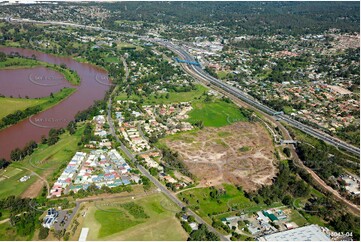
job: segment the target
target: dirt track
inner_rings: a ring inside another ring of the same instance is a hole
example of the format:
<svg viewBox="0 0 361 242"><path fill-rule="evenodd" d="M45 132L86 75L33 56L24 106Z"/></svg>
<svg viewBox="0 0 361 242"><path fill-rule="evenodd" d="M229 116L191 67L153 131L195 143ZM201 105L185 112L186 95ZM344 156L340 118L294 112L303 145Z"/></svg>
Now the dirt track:
<svg viewBox="0 0 361 242"><path fill-rule="evenodd" d="M271 139L264 127L257 123L239 122L231 125L219 128L212 128L208 127L201 130L195 134L189 133L185 133L175 138L166 139L166 145L173 150L178 151L191 173L195 175L200 181L201 185L211 186L223 183L231 183L241 185L245 191L255 190L262 185L271 184L273 176L274 178L276 171L274 163L273 144Z"/></svg>

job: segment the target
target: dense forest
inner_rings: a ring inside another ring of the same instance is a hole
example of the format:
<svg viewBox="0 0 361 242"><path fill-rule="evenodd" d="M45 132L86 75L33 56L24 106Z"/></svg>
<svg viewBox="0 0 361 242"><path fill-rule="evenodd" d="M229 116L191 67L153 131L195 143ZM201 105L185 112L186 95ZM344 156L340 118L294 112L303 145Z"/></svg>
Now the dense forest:
<svg viewBox="0 0 361 242"><path fill-rule="evenodd" d="M246 34L255 35L280 34L305 34L320 33L331 28L336 28L344 32L359 32L360 6L359 2L250 2L196 2L116 2L98 3L94 2L84 3L58 3L58 5L47 5L39 4L28 7L25 12L23 5L2 6L3 14L39 20L68 21L69 14L60 15L56 14L50 15L37 15L38 6L56 10L65 9L77 21L87 24L99 24L112 29L129 32L134 29L127 25L119 25L119 21L133 21L141 24L136 32L143 33L147 28L163 24L167 25L173 38L185 38L204 35L210 32L204 28L188 29L184 31L179 31L179 27L190 25L195 25L212 27L212 34L220 34L229 35L229 37ZM98 7L107 13L106 18L75 11L76 7Z"/></svg>
<svg viewBox="0 0 361 242"><path fill-rule="evenodd" d="M118 19L124 19L134 21L142 21L146 23L182 24L203 24L215 22L217 27L227 27L239 34L268 34L275 33L277 34L288 33L300 34L321 32L327 29L336 27L345 31L359 31L359 2L267 2L122 2L113 4L107 3L101 5L116 14L111 15L106 21L107 27L114 27L114 21Z"/></svg>

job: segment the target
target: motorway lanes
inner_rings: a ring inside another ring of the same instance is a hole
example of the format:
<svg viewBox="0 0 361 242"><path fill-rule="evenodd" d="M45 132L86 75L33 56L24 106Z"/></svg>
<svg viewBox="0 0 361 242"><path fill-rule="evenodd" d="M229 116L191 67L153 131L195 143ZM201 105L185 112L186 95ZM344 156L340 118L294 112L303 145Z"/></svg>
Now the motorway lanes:
<svg viewBox="0 0 361 242"><path fill-rule="evenodd" d="M44 24L61 25L76 27L80 28L93 29L99 31L122 34L131 37L137 37L146 41L149 41L161 44L172 50L178 54L183 59L191 61L195 61L193 57L190 54L180 47L170 42L159 39L148 38L148 37L116 31L106 29L99 27L88 26L77 24L63 22L47 21L39 21L28 19L11 19L11 21L18 22L40 23ZM278 117L288 124L301 130L306 133L333 145L344 149L360 157L360 149L356 147L338 139L331 136L321 131L317 130L297 121L290 118L286 115L281 115L276 117ZM199 75L213 84L219 87L241 99L243 101L271 115L276 112L276 111L260 103L253 98L248 95L244 93L240 90L222 82L222 81L210 76L209 74L204 72L199 66L190 65L190 69L198 75ZM5 20L7 18L1 18Z"/></svg>
<svg viewBox="0 0 361 242"><path fill-rule="evenodd" d="M268 114L273 115L276 111L258 102L254 98L243 92L239 89L229 85L211 76L207 73L205 73L201 67L193 65L189 65L189 69L197 75L208 81L213 84L223 89L233 95L239 98L243 101L251 105ZM359 156L360 156L360 149L353 146L345 142L331 136L323 132L310 127L283 114L284 115L278 115L277 117L290 125L299 129L306 133L331 144L344 149ZM193 62L195 61L193 57L187 52L180 47L175 45L168 42L158 40L157 42L167 47L172 50L185 60Z"/></svg>

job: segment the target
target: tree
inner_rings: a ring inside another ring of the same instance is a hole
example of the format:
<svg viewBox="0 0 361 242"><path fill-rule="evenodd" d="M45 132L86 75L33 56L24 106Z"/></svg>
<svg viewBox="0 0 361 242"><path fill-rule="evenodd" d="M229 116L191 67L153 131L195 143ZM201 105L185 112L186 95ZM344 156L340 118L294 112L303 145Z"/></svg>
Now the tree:
<svg viewBox="0 0 361 242"><path fill-rule="evenodd" d="M146 191L150 189L151 185L151 184L150 180L146 177L145 176L141 176L141 178L143 185L144 190L146 190Z"/></svg>
<svg viewBox="0 0 361 242"><path fill-rule="evenodd" d="M64 236L65 232L65 230L54 230L54 236L59 240Z"/></svg>
<svg viewBox="0 0 361 242"><path fill-rule="evenodd" d="M67 126L67 130L68 130L70 134L74 134L77 128L76 123L74 121L70 121L68 125Z"/></svg>
<svg viewBox="0 0 361 242"><path fill-rule="evenodd" d="M181 221L181 224L184 229L188 234L192 232L192 229L188 223L184 221Z"/></svg>
<svg viewBox="0 0 361 242"><path fill-rule="evenodd" d="M59 139L59 135L63 132L62 129L57 130L53 128L49 130L49 137L47 141L47 143L49 146L55 144Z"/></svg>
<svg viewBox="0 0 361 242"><path fill-rule="evenodd" d="M49 233L49 229L47 228L42 227L44 226L40 226L39 233L38 239L39 238L41 240L43 240L47 238Z"/></svg>
<svg viewBox="0 0 361 242"><path fill-rule="evenodd" d="M283 198L282 203L286 205L291 205L292 203L292 197L289 195L287 195Z"/></svg>
<svg viewBox="0 0 361 242"><path fill-rule="evenodd" d="M3 158L1 159L0 160L0 169L6 168L6 167L11 163Z"/></svg>
<svg viewBox="0 0 361 242"><path fill-rule="evenodd" d="M149 171L152 176L156 176L158 173L158 172L157 168L152 167L152 168L149 169Z"/></svg>
<svg viewBox="0 0 361 242"><path fill-rule="evenodd" d="M195 218L192 216L188 216L188 222L190 223L195 222Z"/></svg>
<svg viewBox="0 0 361 242"><path fill-rule="evenodd" d="M289 148L287 147L286 146L283 150L283 152L288 156L286 157L290 157L291 156L291 152Z"/></svg>
<svg viewBox="0 0 361 242"><path fill-rule="evenodd" d="M5 53L1 52L0 53L0 62L5 62L7 59L7 57Z"/></svg>

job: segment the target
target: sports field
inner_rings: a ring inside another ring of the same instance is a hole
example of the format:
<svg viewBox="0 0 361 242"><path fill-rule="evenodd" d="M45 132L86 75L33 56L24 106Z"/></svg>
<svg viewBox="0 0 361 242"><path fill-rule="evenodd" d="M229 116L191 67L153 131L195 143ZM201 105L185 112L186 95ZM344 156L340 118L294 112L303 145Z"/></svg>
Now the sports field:
<svg viewBox="0 0 361 242"><path fill-rule="evenodd" d="M220 127L224 126L240 121L247 121L247 118L243 116L239 109L235 104L226 102L221 100L215 100L210 102L204 102L198 101L192 104L193 110L189 112L189 118L187 121L192 123L200 120L204 122L204 126L215 127Z"/></svg>
<svg viewBox="0 0 361 242"><path fill-rule="evenodd" d="M183 229L174 213L180 209L168 200L163 194L159 193L145 197L132 200L130 197L127 201L122 201L115 203L110 203L106 206L91 206L87 211L83 227L89 228L89 233L86 240L187 240L187 234Z"/></svg>

